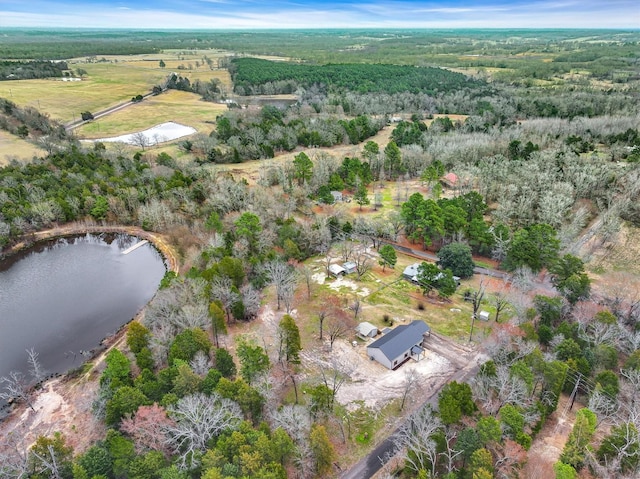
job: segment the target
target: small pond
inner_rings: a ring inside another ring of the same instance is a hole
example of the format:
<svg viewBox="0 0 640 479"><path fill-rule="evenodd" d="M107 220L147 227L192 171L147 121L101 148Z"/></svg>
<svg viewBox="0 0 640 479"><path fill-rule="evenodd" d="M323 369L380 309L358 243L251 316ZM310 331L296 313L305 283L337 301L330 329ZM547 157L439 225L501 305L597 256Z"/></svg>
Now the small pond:
<svg viewBox="0 0 640 479"><path fill-rule="evenodd" d="M26 349L35 348L43 366L49 373L63 373L82 364L88 352L98 347L102 339L114 333L136 315L154 295L166 270L165 263L159 252L150 244L145 244L126 254L126 250L139 242L139 238L121 234L100 234L57 239L45 242L0 262L0 376L6 376L11 370L28 371Z"/></svg>

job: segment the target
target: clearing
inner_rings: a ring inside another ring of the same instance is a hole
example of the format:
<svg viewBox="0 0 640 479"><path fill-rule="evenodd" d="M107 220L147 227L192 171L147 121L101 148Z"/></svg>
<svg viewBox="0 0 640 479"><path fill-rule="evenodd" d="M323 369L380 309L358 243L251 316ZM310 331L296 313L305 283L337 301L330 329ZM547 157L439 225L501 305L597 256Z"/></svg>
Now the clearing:
<svg viewBox="0 0 640 479"><path fill-rule="evenodd" d="M32 143L22 139L5 131L0 130L0 167L7 165L12 159L23 160L31 160L34 156L39 157L45 155L45 151Z"/></svg>

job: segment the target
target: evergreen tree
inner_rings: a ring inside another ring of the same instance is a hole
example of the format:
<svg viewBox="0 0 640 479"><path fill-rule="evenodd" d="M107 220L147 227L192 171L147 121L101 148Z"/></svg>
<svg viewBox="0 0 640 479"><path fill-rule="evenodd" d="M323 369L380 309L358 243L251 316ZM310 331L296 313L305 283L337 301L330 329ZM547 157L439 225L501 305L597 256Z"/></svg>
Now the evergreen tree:
<svg viewBox="0 0 640 479"><path fill-rule="evenodd" d="M394 247L388 244L386 244L380 247L379 252L380 258L379 263L383 268L383 272L388 264L393 269L397 261L397 257L396 252Z"/></svg>
<svg viewBox="0 0 640 479"><path fill-rule="evenodd" d="M328 435L324 426L315 423L312 427L310 435L310 443L309 443L315 463L316 473L320 476L327 474L332 470L333 465L336 455L334 448L329 439Z"/></svg>
<svg viewBox="0 0 640 479"><path fill-rule="evenodd" d="M279 324L280 347L279 358L281 361L284 355L285 362L292 363L300 363L299 354L301 347L301 342L299 329L295 322L294 318L287 314L284 315Z"/></svg>

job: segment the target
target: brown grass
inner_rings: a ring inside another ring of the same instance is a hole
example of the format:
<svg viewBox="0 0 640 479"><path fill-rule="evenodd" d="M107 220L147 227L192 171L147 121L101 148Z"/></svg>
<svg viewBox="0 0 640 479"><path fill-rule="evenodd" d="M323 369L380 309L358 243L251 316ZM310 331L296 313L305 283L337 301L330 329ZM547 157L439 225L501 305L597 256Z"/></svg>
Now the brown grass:
<svg viewBox="0 0 640 479"><path fill-rule="evenodd" d="M102 138L137 132L165 122L171 121L193 127L200 132L207 134L214 129L215 118L227 109L225 105L202 101L198 95L191 93L175 90L170 90L162 94L149 98L140 103L123 109L84 125L76 130L79 138Z"/></svg>
<svg viewBox="0 0 640 479"><path fill-rule="evenodd" d="M15 159L21 161L30 160L34 157L42 156L46 152L35 145L16 136L12 135L5 131L0 131L0 167L7 165L11 160Z"/></svg>

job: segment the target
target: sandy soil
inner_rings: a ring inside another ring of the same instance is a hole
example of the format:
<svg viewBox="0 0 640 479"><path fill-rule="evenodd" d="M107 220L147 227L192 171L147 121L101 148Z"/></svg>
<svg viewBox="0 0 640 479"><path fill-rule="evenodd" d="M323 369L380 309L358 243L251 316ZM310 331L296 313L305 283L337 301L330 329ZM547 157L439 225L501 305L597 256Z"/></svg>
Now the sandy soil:
<svg viewBox="0 0 640 479"><path fill-rule="evenodd" d="M145 136L149 145L153 145L177 139L196 133L194 128L173 122L166 122L143 131L130 134L107 138L103 138L87 141L98 142L117 142L135 145L139 143L136 139L137 135L141 134Z"/></svg>
<svg viewBox="0 0 640 479"><path fill-rule="evenodd" d="M568 410L569 400L568 396L564 395L560 399L557 410L548 418L544 426L540 432L535 438L528 452L528 458L527 463L520 475L521 479L543 479L546 476L539 474L544 471L553 471L552 466L558 461L568 437L572 430L575 420L576 412L584 406L577 403L574 404L572 410Z"/></svg>
<svg viewBox="0 0 640 479"><path fill-rule="evenodd" d="M422 399L437 388L441 386L445 377L449 376L454 370L453 365L446 359L431 351L427 351L425 356L419 363L411 360L393 372L375 361L371 361L367 356L366 350L367 344L358 343L355 347L343 340L339 340L334 345L332 355L336 355L347 364L357 365L350 375L350 380L338 391L337 400L348 408L355 401L363 401L366 406L374 410L382 407L390 401L402 397L405 389L406 374L413 370L421 376L415 389L412 389L411 398Z"/></svg>
<svg viewBox="0 0 640 479"><path fill-rule="evenodd" d="M17 435L25 446L33 444L39 435L50 435L57 431L62 431L68 444L74 448L75 453L83 452L94 442L105 435L105 426L95 418L92 412L92 404L98 388L98 382L81 379L70 383L60 378L47 382L43 390L36 396L33 405L33 410L25 406L20 406L22 411L12 415L0 423L0 438L6 438L12 434Z"/></svg>

